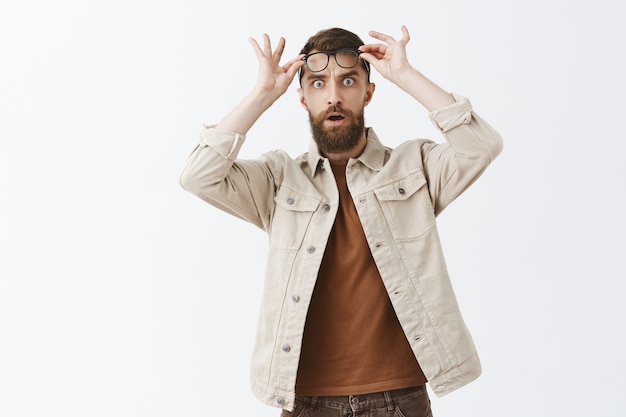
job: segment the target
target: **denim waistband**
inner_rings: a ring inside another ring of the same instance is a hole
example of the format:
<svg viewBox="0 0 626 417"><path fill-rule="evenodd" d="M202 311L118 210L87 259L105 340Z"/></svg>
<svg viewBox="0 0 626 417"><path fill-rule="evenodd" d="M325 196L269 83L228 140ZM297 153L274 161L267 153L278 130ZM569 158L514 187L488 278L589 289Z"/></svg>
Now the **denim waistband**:
<svg viewBox="0 0 626 417"><path fill-rule="evenodd" d="M425 385L422 385L413 387L381 392L346 396L297 396L296 401L301 402L308 409L312 411L317 407L331 408L341 410L359 411L386 407L390 412L394 412L395 404L415 395L422 394L425 389Z"/></svg>

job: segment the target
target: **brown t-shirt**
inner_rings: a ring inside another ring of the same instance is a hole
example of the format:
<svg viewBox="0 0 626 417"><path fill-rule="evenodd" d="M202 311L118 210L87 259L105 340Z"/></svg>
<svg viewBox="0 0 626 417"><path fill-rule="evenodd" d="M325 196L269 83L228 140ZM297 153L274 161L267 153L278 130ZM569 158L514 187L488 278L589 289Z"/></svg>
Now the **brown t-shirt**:
<svg viewBox="0 0 626 417"><path fill-rule="evenodd" d="M302 349L295 390L298 395L311 396L355 395L404 388L423 384L427 381L417 362L400 325L369 249L357 212L347 186L344 165L331 165L339 191L340 201L337 215L322 262L306 320Z"/></svg>

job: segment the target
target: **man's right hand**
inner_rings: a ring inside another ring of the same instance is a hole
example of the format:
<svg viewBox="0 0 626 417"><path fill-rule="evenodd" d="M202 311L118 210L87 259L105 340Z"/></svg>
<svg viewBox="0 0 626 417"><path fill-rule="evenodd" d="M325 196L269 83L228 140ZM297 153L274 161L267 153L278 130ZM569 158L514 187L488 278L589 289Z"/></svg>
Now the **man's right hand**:
<svg viewBox="0 0 626 417"><path fill-rule="evenodd" d="M270 39L268 35L264 33L263 37L264 45L262 49L254 38L250 38L249 40L253 47L259 63L258 79L255 88L259 94L268 94L274 101L284 94L291 83L295 75L304 64L302 60L302 55L297 56L282 66L280 66L280 60L284 51L285 43L285 39L281 37L275 50L272 52Z"/></svg>
<svg viewBox="0 0 626 417"><path fill-rule="evenodd" d="M249 40L253 47L259 63L258 78L254 88L242 101L215 126L216 129L234 132L245 135L260 116L266 110L286 91L299 69L305 64L301 54L280 67L280 62L285 46L285 39L281 36L276 50L272 51L269 35L263 34L264 44L262 49L255 39L251 38Z"/></svg>

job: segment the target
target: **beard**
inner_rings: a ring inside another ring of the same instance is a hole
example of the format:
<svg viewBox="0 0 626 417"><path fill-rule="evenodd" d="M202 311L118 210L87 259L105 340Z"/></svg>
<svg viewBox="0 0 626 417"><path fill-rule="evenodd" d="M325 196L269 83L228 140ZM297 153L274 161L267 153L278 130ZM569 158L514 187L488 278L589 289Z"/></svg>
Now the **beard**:
<svg viewBox="0 0 626 417"><path fill-rule="evenodd" d="M338 106L332 106L327 109L316 116L309 112L309 119L312 135L322 154L331 154L344 153L353 149L358 145L364 130L364 117L363 110L358 114ZM325 127L324 123L329 114L335 112L342 113L347 121L340 126Z"/></svg>

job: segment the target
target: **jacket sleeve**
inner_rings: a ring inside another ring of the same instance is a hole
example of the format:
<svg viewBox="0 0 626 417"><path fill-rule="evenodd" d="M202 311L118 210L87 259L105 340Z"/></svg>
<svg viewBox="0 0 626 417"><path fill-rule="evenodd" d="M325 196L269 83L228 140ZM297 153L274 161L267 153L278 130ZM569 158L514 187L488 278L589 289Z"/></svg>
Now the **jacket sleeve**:
<svg viewBox="0 0 626 417"><path fill-rule="evenodd" d="M181 186L206 202L226 212L249 222L263 229L267 229L268 221L273 205L275 190L275 172L273 172L271 158L265 157L258 160L244 160L236 159L239 151L245 140L245 135L217 130L212 126L205 126L200 135L200 140L189 156L180 177Z"/></svg>
<svg viewBox="0 0 626 417"><path fill-rule="evenodd" d="M423 143L422 156L424 163L424 171L429 183L429 189L436 215L461 194L482 174L487 167L502 151L502 139L499 133L473 111L472 105L468 99L453 93L456 103L430 113L431 122L443 133L447 143L437 144L430 142Z"/></svg>

